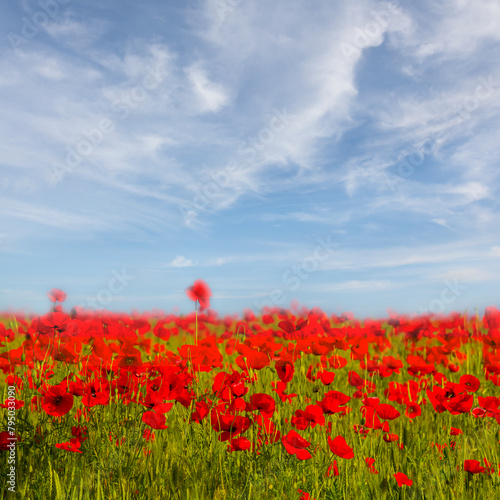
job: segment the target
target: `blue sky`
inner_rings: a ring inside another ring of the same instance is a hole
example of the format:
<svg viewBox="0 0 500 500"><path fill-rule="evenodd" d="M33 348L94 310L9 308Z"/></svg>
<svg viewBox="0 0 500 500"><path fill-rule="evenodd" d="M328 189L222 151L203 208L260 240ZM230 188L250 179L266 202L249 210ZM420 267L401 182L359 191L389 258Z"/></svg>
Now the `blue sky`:
<svg viewBox="0 0 500 500"><path fill-rule="evenodd" d="M212 307L221 314L258 310L265 305L289 306L294 299L308 307L318 306L330 313L352 312L361 317L384 317L388 309L401 313L469 311L499 304L500 262L499 206L500 4L487 0L358 1L278 0L119 1L115 0L21 0L0 6L0 270L0 310L46 311L50 305L45 293L55 286L68 292L67 305L118 311L191 311L193 306L183 291L196 279L204 279L213 290Z"/></svg>

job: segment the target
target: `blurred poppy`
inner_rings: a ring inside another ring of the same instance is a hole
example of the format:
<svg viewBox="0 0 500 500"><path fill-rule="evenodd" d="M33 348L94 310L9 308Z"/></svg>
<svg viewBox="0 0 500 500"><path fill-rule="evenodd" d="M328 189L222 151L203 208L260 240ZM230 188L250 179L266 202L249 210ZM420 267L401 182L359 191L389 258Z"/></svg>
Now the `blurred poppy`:
<svg viewBox="0 0 500 500"><path fill-rule="evenodd" d="M63 302L67 299L67 295L64 291L54 288L50 290L51 291L46 293L50 301L54 303L57 302Z"/></svg>
<svg viewBox="0 0 500 500"><path fill-rule="evenodd" d="M212 292L204 280L196 280L192 286L186 289L186 294L190 300L199 302L201 310L206 309L210 307L210 297L212 296Z"/></svg>

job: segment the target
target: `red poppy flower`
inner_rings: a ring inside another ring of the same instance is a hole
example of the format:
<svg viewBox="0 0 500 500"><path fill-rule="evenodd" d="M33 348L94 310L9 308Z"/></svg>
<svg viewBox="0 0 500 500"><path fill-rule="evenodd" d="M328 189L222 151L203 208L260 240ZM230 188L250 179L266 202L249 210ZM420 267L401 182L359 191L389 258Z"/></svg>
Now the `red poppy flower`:
<svg viewBox="0 0 500 500"><path fill-rule="evenodd" d="M43 335L48 334L54 334L62 332L67 329L68 325L69 316L62 312L54 311L56 312L51 312L38 318L38 320L33 323L38 332Z"/></svg>
<svg viewBox="0 0 500 500"><path fill-rule="evenodd" d="M330 385L333 381L335 377L335 373L327 371L321 371L318 378L319 378L324 385Z"/></svg>
<svg viewBox="0 0 500 500"><path fill-rule="evenodd" d="M312 456L310 452L304 448L306 448L312 444L306 440L295 431L291 429L287 435L282 437L282 443L288 453L293 454L300 460L310 459Z"/></svg>
<svg viewBox="0 0 500 500"><path fill-rule="evenodd" d="M81 443L79 439L75 438L74 438L69 441L70 442L59 443L55 444L56 447L64 450L73 452L82 453L82 451L80 451Z"/></svg>
<svg viewBox="0 0 500 500"><path fill-rule="evenodd" d="M0 432L0 450L5 451L9 450L14 448L16 444L20 439L21 438L17 434L11 435L9 431L4 431Z"/></svg>
<svg viewBox="0 0 500 500"><path fill-rule="evenodd" d="M380 403L380 399L377 397L368 397L364 396L362 400L363 405L371 407L375 407L379 405Z"/></svg>
<svg viewBox="0 0 500 500"><path fill-rule="evenodd" d="M217 431L222 431L218 438L222 442L226 441L232 437L244 433L249 428L252 422L249 418L237 415L226 413L222 413L212 408L211 415L211 424L213 429Z"/></svg>
<svg viewBox="0 0 500 500"><path fill-rule="evenodd" d="M367 406L362 406L360 410L364 416L365 420L364 426L370 428L377 429L382 428L382 424L376 412L376 408Z"/></svg>
<svg viewBox="0 0 500 500"><path fill-rule="evenodd" d="M360 341L355 341L354 345L351 346L351 357L355 359L363 359L363 358L368 352L368 343L365 339Z"/></svg>
<svg viewBox="0 0 500 500"><path fill-rule="evenodd" d="M294 416L291 421L295 427L303 430L309 427L310 424L313 429L317 425L325 426L325 420L322 408L317 405L308 405L305 410L296 410Z"/></svg>
<svg viewBox="0 0 500 500"><path fill-rule="evenodd" d="M198 301L200 305L200 309L202 310L210 307L210 298L212 293L205 281L201 280L196 280L192 286L186 289L186 293L189 299L194 301Z"/></svg>
<svg viewBox="0 0 500 500"><path fill-rule="evenodd" d="M209 411L209 406L206 401L195 402L196 408L196 409L191 415L191 420L195 422L199 423L208 415Z"/></svg>
<svg viewBox="0 0 500 500"><path fill-rule="evenodd" d="M381 366L385 367L390 370L391 374L394 372L398 374L400 373L399 369L404 367L403 366L403 362L400 360L395 359L393 356L387 356L382 359L383 365Z"/></svg>
<svg viewBox="0 0 500 500"><path fill-rule="evenodd" d="M245 410L250 412L254 411L258 409L263 416L270 418L273 416L275 409L275 400L271 396L264 393L253 394L250 398L250 402L246 404Z"/></svg>
<svg viewBox="0 0 500 500"><path fill-rule="evenodd" d="M53 288L50 292L47 292L47 295L50 301L54 303L57 302L63 302L67 299L67 295L64 291L57 289Z"/></svg>
<svg viewBox="0 0 500 500"><path fill-rule="evenodd" d="M465 394L461 394L448 400L447 410L453 415L461 413L467 413L471 410L474 398L472 394L469 395Z"/></svg>
<svg viewBox="0 0 500 500"><path fill-rule="evenodd" d="M477 407L471 410L472 415L476 418L481 418L486 416L488 411L483 408Z"/></svg>
<svg viewBox="0 0 500 500"><path fill-rule="evenodd" d="M300 489L297 490L298 493L302 493L301 498L300 496L299 500L316 500L312 498L311 497L309 493L304 491Z"/></svg>
<svg viewBox="0 0 500 500"><path fill-rule="evenodd" d="M107 381L94 381L89 383L85 386L84 393L81 401L83 405L89 407L93 407L97 405L101 405L105 406L109 404L110 396L109 389Z"/></svg>
<svg viewBox="0 0 500 500"><path fill-rule="evenodd" d="M451 435L455 436L458 435L463 434L463 431L461 429L457 428L451 427L450 434Z"/></svg>
<svg viewBox="0 0 500 500"><path fill-rule="evenodd" d="M333 398L338 400L340 405L344 405L350 401L351 397L341 392L333 390L332 390L325 393L325 398L330 396Z"/></svg>
<svg viewBox="0 0 500 500"><path fill-rule="evenodd" d="M413 402L408 404L407 403L406 408L405 415L411 419L421 415L421 408L419 404Z"/></svg>
<svg viewBox="0 0 500 500"><path fill-rule="evenodd" d="M379 473L375 468L374 466L375 460L376 459L368 457L364 460L367 465L369 469L370 473L374 474L378 474Z"/></svg>
<svg viewBox="0 0 500 500"><path fill-rule="evenodd" d="M364 428L362 425L356 424L353 425L353 430L354 430L356 434L360 434L364 437L366 437L367 434L369 434L370 430L369 428ZM328 423L331 424L331 422Z"/></svg>
<svg viewBox="0 0 500 500"><path fill-rule="evenodd" d="M164 403L165 396L164 392L149 390L146 394L145 398L140 397L138 402L144 405L149 410L153 410L157 413L162 414L168 413L173 407L173 403ZM172 399L176 396L172 395L168 397Z"/></svg>
<svg viewBox="0 0 500 500"><path fill-rule="evenodd" d="M395 408L392 406L388 404L378 404L380 405L376 406L375 410L379 417L384 420L392 420L397 418L400 416L400 412Z"/></svg>
<svg viewBox="0 0 500 500"><path fill-rule="evenodd" d="M322 400L317 402L317 404L322 410L324 414L331 414L338 413L342 412L345 407L343 409L340 405L340 401L332 396L325 396Z"/></svg>
<svg viewBox="0 0 500 500"><path fill-rule="evenodd" d="M299 409L295 411L295 415L291 418L291 422L292 426L299 430L304 430L308 428L309 427L309 423L305 417L304 416L304 411Z"/></svg>
<svg viewBox="0 0 500 500"><path fill-rule="evenodd" d="M49 388L43 396L42 407L43 409L48 415L60 417L68 413L71 409L73 405L73 394L67 393L65 388L60 385L56 385Z"/></svg>
<svg viewBox="0 0 500 500"><path fill-rule="evenodd" d="M168 341L170 337L171 333L171 331L165 327L163 323L159 323L154 327L153 331L154 335L161 339L165 341Z"/></svg>
<svg viewBox="0 0 500 500"><path fill-rule="evenodd" d="M479 396L478 399L479 405L483 408L492 412L496 412L498 409L500 405L500 398L492 396L483 397Z"/></svg>
<svg viewBox="0 0 500 500"><path fill-rule="evenodd" d="M9 408L9 409L13 408L16 410L20 409L20 408L24 407L25 403L23 400L20 400L14 399L14 401L10 400L11 401L7 400L6 399L4 404L0 404L0 407L5 408ZM14 406L12 406L12 403L14 403Z"/></svg>
<svg viewBox="0 0 500 500"><path fill-rule="evenodd" d="M459 380L460 385L464 386L466 391L469 392L476 392L479 388L480 387L480 383L479 379L472 375L466 375L468 374L460 376L460 382Z"/></svg>
<svg viewBox="0 0 500 500"><path fill-rule="evenodd" d="M411 486L414 482L408 478L405 474L401 472L397 472L394 476L397 482L399 487L403 486L404 485Z"/></svg>
<svg viewBox="0 0 500 500"><path fill-rule="evenodd" d="M335 369L340 369L347 365L347 360L341 356L335 355L328 360L331 367Z"/></svg>
<svg viewBox="0 0 500 500"><path fill-rule="evenodd" d="M234 438L230 440L228 447L228 451L232 452L235 451L243 451L249 449L251 445L251 442L245 437L237 437L239 438Z"/></svg>
<svg viewBox="0 0 500 500"><path fill-rule="evenodd" d="M88 437L88 428L85 426L81 426L77 425L79 426L73 426L72 429L72 435L81 442L85 441Z"/></svg>
<svg viewBox="0 0 500 500"><path fill-rule="evenodd" d="M290 361L281 359L276 361L275 366L276 371L279 377L282 382L288 382L292 380L294 373L294 365Z"/></svg>
<svg viewBox="0 0 500 500"><path fill-rule="evenodd" d="M148 441L154 441L156 438L154 431L153 431L150 429L145 429L143 433L142 437Z"/></svg>
<svg viewBox="0 0 500 500"><path fill-rule="evenodd" d="M153 411L146 411L142 417L142 422L154 429L165 429L169 427L165 425L166 419L165 414L160 414Z"/></svg>
<svg viewBox="0 0 500 500"><path fill-rule="evenodd" d="M278 327L283 330L290 335L284 337L288 339L295 338L296 333L300 333L300 330L304 329L307 325L309 320L307 319L295 325L290 321L286 320L281 321L278 323Z"/></svg>
<svg viewBox="0 0 500 500"><path fill-rule="evenodd" d="M487 468L481 466L479 461L475 460L465 460L464 463L464 471L468 472L472 474L484 473L487 469Z"/></svg>
<svg viewBox="0 0 500 500"><path fill-rule="evenodd" d="M267 354L252 349L248 349L250 350L245 351L244 355L239 355L235 362L242 370L246 370L249 367L256 370L260 370L269 365L270 364L270 360Z"/></svg>
<svg viewBox="0 0 500 500"><path fill-rule="evenodd" d="M117 358L115 359L115 363L120 367L126 369L131 369L136 368L142 366L141 352L137 349L132 346L127 346L121 350L118 354Z"/></svg>
<svg viewBox="0 0 500 500"><path fill-rule="evenodd" d="M353 371L349 371L348 374L348 380L349 384L355 387L360 388L364 386L366 381L360 377L357 373Z"/></svg>
<svg viewBox="0 0 500 500"><path fill-rule="evenodd" d="M291 402L293 398L299 396L295 393L287 394L286 395L284 391L285 391L287 387L287 383L285 382L280 381L276 383L275 382L271 382L273 389L278 395L279 396L281 401L283 402L287 402L291 403Z"/></svg>
<svg viewBox="0 0 500 500"><path fill-rule="evenodd" d="M281 432L277 430L276 425L268 418L261 415L258 415L254 422L258 429L257 433L260 440L263 435L265 444L274 443L280 440L281 436Z"/></svg>
<svg viewBox="0 0 500 500"><path fill-rule="evenodd" d="M343 436L338 436L333 440L328 436L327 438L329 446L332 452L338 456L345 459L350 459L354 458L354 454L352 448L348 446Z"/></svg>
<svg viewBox="0 0 500 500"><path fill-rule="evenodd" d="M325 475L325 477L338 476L339 474L338 465L336 460L334 460L332 464L329 466Z"/></svg>
<svg viewBox="0 0 500 500"><path fill-rule="evenodd" d="M399 435L398 434L388 433L386 435L385 433L383 437L384 441L388 442L395 442L399 439Z"/></svg>

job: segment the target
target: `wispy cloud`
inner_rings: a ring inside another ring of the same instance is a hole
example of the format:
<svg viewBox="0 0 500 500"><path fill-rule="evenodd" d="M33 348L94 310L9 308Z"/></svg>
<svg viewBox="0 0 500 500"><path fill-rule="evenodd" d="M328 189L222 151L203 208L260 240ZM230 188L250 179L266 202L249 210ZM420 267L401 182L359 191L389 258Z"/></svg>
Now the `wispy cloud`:
<svg viewBox="0 0 500 500"><path fill-rule="evenodd" d="M192 267L197 265L197 261L194 261L183 256L177 256L173 261L165 266L166 267L179 268L188 267Z"/></svg>
<svg viewBox="0 0 500 500"><path fill-rule="evenodd" d="M362 281L353 280L345 282L339 283L326 284L318 286L318 291L325 292L359 291L367 291L365 292L380 290L385 290L390 288L394 288L396 286L389 281Z"/></svg>
<svg viewBox="0 0 500 500"><path fill-rule="evenodd" d="M210 81L206 73L198 64L194 64L185 69L189 81L192 86L194 96L198 103L200 113L211 112L217 112L227 104L229 98L222 86Z"/></svg>

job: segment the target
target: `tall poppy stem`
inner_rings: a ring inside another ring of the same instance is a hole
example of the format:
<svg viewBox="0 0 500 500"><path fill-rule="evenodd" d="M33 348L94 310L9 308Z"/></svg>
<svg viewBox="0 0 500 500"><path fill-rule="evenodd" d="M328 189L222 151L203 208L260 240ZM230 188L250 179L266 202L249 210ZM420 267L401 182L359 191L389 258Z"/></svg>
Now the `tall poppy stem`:
<svg viewBox="0 0 500 500"><path fill-rule="evenodd" d="M198 301L196 301L195 304L195 345L197 345L198 341L198 322L197 317Z"/></svg>

